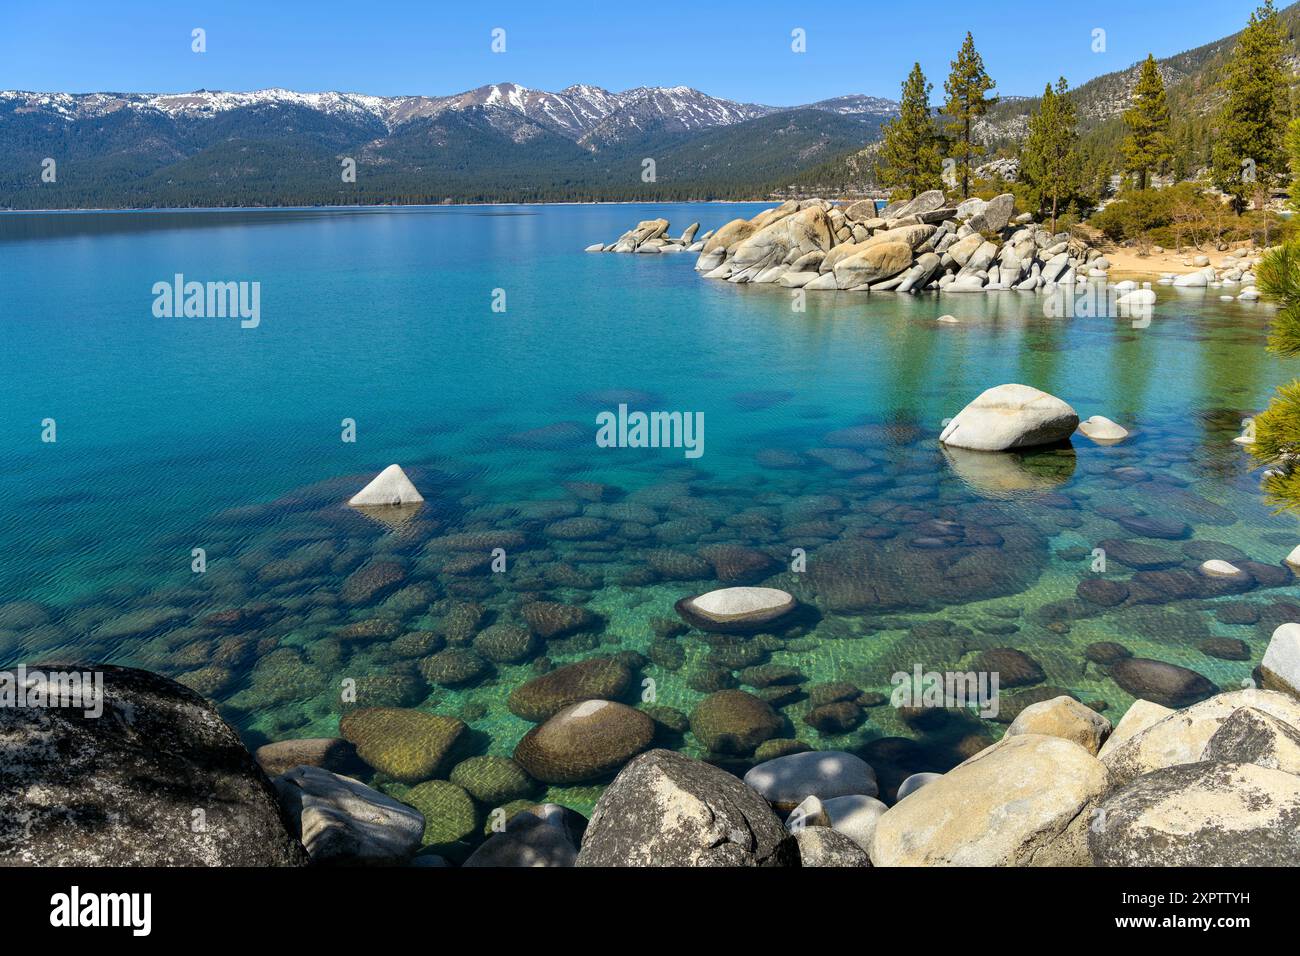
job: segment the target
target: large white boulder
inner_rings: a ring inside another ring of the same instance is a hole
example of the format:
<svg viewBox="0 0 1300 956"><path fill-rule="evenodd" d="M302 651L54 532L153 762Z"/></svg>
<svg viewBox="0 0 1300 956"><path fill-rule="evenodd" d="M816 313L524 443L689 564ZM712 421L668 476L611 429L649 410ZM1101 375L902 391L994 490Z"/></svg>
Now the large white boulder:
<svg viewBox="0 0 1300 956"><path fill-rule="evenodd" d="M746 785L760 794L779 810L788 811L811 795L824 800L847 795L877 796L878 786L874 770L858 756L842 751L809 751L779 757L760 763L748 771L743 778Z"/></svg>
<svg viewBox="0 0 1300 956"><path fill-rule="evenodd" d="M348 502L352 507L404 505L422 503L424 499L398 464L391 464L369 483Z"/></svg>
<svg viewBox="0 0 1300 956"><path fill-rule="evenodd" d="M1165 768L1143 776L1109 796L1097 810L1087 838L1092 862L1104 866L1293 866L1300 855L1300 828L1294 823L1300 816L1300 776L1254 764L1207 761Z"/></svg>
<svg viewBox="0 0 1300 956"><path fill-rule="evenodd" d="M1174 709L1143 699L1137 699L1128 709L1100 749L1098 756L1103 759L1110 752L1156 723L1175 713Z"/></svg>
<svg viewBox="0 0 1300 956"><path fill-rule="evenodd" d="M831 248L832 240L830 224L825 211L818 207L811 207L772 222L739 243L729 261L733 268L733 275L750 272L756 274L762 270L785 261L792 253L797 257L812 251L826 251Z"/></svg>
<svg viewBox="0 0 1300 956"><path fill-rule="evenodd" d="M869 855L878 821L888 810L887 805L872 796L860 795L846 795L829 799L822 802L823 811L830 821L829 826L834 830L848 836Z"/></svg>
<svg viewBox="0 0 1300 956"><path fill-rule="evenodd" d="M951 446L984 451L998 451L1049 444L1068 439L1078 426L1079 418L1073 408L1060 399L1033 387L1019 384L1004 384L987 390L959 412L944 429L940 436L940 441Z"/></svg>
<svg viewBox="0 0 1300 956"><path fill-rule="evenodd" d="M1086 829L1089 813L1109 787L1109 776L1102 763L1077 744L1056 737L1028 734L1010 737L926 785L889 809L876 823L870 854L875 866L957 865L961 866L1079 865L1086 862Z"/></svg>
<svg viewBox="0 0 1300 956"><path fill-rule="evenodd" d="M1300 727L1300 702L1284 694L1269 690L1250 688L1219 694L1168 715L1140 732L1101 752L1100 758L1107 767L1116 785L1122 785L1144 774L1169 767L1200 761L1211 738L1238 709L1251 708L1294 727Z"/></svg>
<svg viewBox="0 0 1300 956"><path fill-rule="evenodd" d="M1178 276L1174 279L1173 284L1175 288L1207 288L1211 280L1205 271L1199 271Z"/></svg>
<svg viewBox="0 0 1300 956"><path fill-rule="evenodd" d="M1300 623L1284 623L1274 630L1260 665L1264 686L1300 698Z"/></svg>
<svg viewBox="0 0 1300 956"><path fill-rule="evenodd" d="M1108 719L1066 694L1055 698L1030 705L1021 710L1006 731L1007 736L1037 734L1069 740L1081 746L1095 756L1112 729Z"/></svg>
<svg viewBox="0 0 1300 956"><path fill-rule="evenodd" d="M912 249L906 242L896 241L872 245L835 263L833 269L838 288L847 289L887 279L907 269L912 264Z"/></svg>

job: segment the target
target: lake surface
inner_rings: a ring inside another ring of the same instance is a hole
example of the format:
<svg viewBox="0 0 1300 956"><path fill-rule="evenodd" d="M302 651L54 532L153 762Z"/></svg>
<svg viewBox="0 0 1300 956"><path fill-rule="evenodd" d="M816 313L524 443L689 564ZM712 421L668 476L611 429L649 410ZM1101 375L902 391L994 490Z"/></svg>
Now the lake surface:
<svg viewBox="0 0 1300 956"><path fill-rule="evenodd" d="M808 293L801 312L789 290L701 280L689 255L589 255L581 251L655 215L712 229L763 205L659 205L0 215L0 542L0 662L85 659L145 666L182 679L215 701L250 743L337 733L342 682L355 680L360 704L397 704L465 718L478 752L508 755L531 725L505 709L509 691L552 665L620 653L651 686L656 705L687 713L712 689L761 684L788 724L780 736L861 753L885 775L945 768L996 736L1023 703L1067 691L1117 717L1134 700L1083 649L1102 641L1195 670L1224 688L1248 679L1277 623L1299 614L1300 594L1281 564L1300 532L1261 500L1253 461L1230 440L1292 370L1263 351L1270 307L1164 288L1149 327L1121 318L1045 318L1041 296L1013 293L945 297ZM987 387L1015 380L1130 427L1132 439L1110 448L1086 442L1025 457L944 453L936 439L944 421ZM1000 719L907 715L887 706L861 706L854 729L808 726L810 686L839 680L887 696L896 671L977 669L1004 663ZM677 632L674 601L716 587L722 564L798 594L807 611L792 628L744 640ZM421 663L446 640L465 642L490 623L519 624L537 600L587 608L588 621L468 680ZM619 405L704 414L704 451L596 447L596 415ZM242 329L237 318L156 318L153 287L180 274L188 280L260 282L260 324ZM427 505L396 531L342 506L373 474L398 461L425 495ZM1258 561L1257 585L1243 596L1195 576L1208 557ZM517 533L502 574L448 535ZM1078 597L1079 583L1100 577L1131 588L1114 608ZM596 786L550 787L550 799L589 810ZM666 744L700 755L698 740L664 731ZM204 549L206 572L193 572L193 549ZM1094 571L1094 548L1106 549L1106 571Z"/></svg>

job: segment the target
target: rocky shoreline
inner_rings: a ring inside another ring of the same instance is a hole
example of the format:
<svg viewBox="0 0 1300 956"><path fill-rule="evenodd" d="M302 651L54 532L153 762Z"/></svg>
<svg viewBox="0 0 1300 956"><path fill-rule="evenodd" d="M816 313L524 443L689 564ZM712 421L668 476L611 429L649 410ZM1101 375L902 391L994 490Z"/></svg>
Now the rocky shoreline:
<svg viewBox="0 0 1300 956"><path fill-rule="evenodd" d="M183 686L145 671L105 666L105 720L26 708L0 711L8 758L0 773L0 861L27 865L454 865L440 849L455 844L456 864L467 866L727 866L790 867L991 866L1294 866L1300 850L1300 624L1279 626L1257 673L1265 687L1208 694L1178 710L1140 698L1117 723L1067 695L1024 706L999 739L945 773L915 772L886 792L873 767L853 753L764 746L743 777L720 760L702 761L654 745L661 732L654 713L595 696L555 709L509 758L478 756L448 761L465 726L453 718L391 708L356 710L340 738L284 741L259 748L255 762L211 705ZM765 702L740 690L690 716L689 727L717 752L751 752L764 735ZM589 819L565 806L529 802L529 773L544 780L615 773ZM539 701L539 715L567 698L571 683ZM572 757L596 751L604 757L579 768ZM467 832L482 816L488 821L472 839ZM49 759L55 753L75 753L72 762ZM393 797L395 779L412 781Z"/></svg>
<svg viewBox="0 0 1300 956"><path fill-rule="evenodd" d="M698 222L673 239L667 219L644 220L612 242L591 244L584 251L649 254L698 252L695 268L706 278L814 291L967 293L1009 291L1049 293L1090 281L1105 280L1112 266L1104 254L1087 240L1064 230L1054 233L1028 213L1018 213L1011 193L950 205L942 190L931 190L909 201L896 201L878 210L873 199L838 205L821 198L788 201L748 219L738 218L698 236ZM1241 300L1257 300L1252 269L1257 261L1244 251L1230 253L1216 269L1203 255L1187 261L1199 270L1186 275L1162 274L1159 283L1187 288L1242 286ZM1134 307L1154 303L1154 292L1128 280L1115 284L1120 305Z"/></svg>

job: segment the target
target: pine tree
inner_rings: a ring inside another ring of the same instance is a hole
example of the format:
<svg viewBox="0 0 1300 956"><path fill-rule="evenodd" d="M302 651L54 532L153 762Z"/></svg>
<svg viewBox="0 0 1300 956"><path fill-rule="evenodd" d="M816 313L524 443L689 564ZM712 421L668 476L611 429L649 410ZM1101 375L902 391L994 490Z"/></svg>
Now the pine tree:
<svg viewBox="0 0 1300 956"><path fill-rule="evenodd" d="M1253 420L1253 442L1248 449L1256 459L1271 466L1263 486L1274 502L1287 509L1300 509L1300 420L1300 380L1279 387L1268 408ZM1268 349L1284 356L1293 357L1300 353L1300 244L1292 242L1266 254L1257 270L1258 288L1265 297L1276 301L1279 307L1273 320Z"/></svg>
<svg viewBox="0 0 1300 956"><path fill-rule="evenodd" d="M951 61L951 72L944 85L947 96L944 112L948 119L946 127L950 138L950 157L957 161L956 172L960 183L963 200L969 197L972 172L972 160L984 154L983 146L972 141L973 122L999 100L989 97L985 96L994 85L974 44L972 35L969 31L955 61Z"/></svg>
<svg viewBox="0 0 1300 956"><path fill-rule="evenodd" d="M1138 189L1147 188L1149 174L1167 169L1173 157L1173 147L1170 132L1170 115L1163 81L1153 56L1149 54L1142 67L1134 92L1132 105L1123 118L1129 133L1122 147L1125 164L1125 171L1136 175Z"/></svg>
<svg viewBox="0 0 1300 956"><path fill-rule="evenodd" d="M1285 135L1285 146L1292 179L1289 193L1291 209L1300 210L1300 116L1288 124Z"/></svg>
<svg viewBox="0 0 1300 956"><path fill-rule="evenodd" d="M929 101L931 87L917 62L902 87L899 116L885 125L878 161L878 179L881 185L892 188L904 198L912 198L924 191L942 187L940 141L932 119Z"/></svg>
<svg viewBox="0 0 1300 956"><path fill-rule="evenodd" d="M1245 209L1249 195L1268 184L1272 177L1283 169L1283 139L1290 106L1284 67L1284 32L1272 0L1265 0L1264 4L1251 14L1249 23L1240 35L1226 67L1222 87L1226 98L1217 122L1217 135L1213 152L1213 173L1215 184L1233 199L1234 209L1239 213Z"/></svg>
<svg viewBox="0 0 1300 956"><path fill-rule="evenodd" d="M1062 76L1054 90L1048 83L1038 109L1030 116L1028 134L1021 154L1021 169L1023 177L1043 212L1050 209L1053 232L1060 212L1077 193L1080 185L1080 161L1078 152L1077 119L1076 109L1070 97L1066 80Z"/></svg>

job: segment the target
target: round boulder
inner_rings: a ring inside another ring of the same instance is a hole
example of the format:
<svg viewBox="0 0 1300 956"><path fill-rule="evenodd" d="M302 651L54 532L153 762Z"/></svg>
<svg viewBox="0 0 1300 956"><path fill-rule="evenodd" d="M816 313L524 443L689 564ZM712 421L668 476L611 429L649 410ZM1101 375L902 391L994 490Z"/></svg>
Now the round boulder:
<svg viewBox="0 0 1300 956"><path fill-rule="evenodd" d="M711 694L698 704L691 715L691 731L707 750L714 753L747 756L761 743L777 735L784 721L769 704L757 697L741 690L727 689Z"/></svg>
<svg viewBox="0 0 1300 956"><path fill-rule="evenodd" d="M688 624L701 630L724 633L744 633L758 630L793 612L797 602L793 596L781 589L758 587L730 587L679 600L676 605L677 612Z"/></svg>
<svg viewBox="0 0 1300 956"><path fill-rule="evenodd" d="M507 706L512 713L526 720L537 722L544 721L566 706L585 700L598 699L617 699L626 692L632 677L630 669L623 663L613 658L593 658L565 666L530 680L515 688L508 697Z"/></svg>
<svg viewBox="0 0 1300 956"><path fill-rule="evenodd" d="M775 758L756 765L744 775L744 783L760 794L779 811L788 812L810 795L823 800L853 794L876 796L879 791L875 774L871 766L855 755L842 751L808 751Z"/></svg>
<svg viewBox="0 0 1300 956"><path fill-rule="evenodd" d="M955 447L986 451L998 451L1049 444L1067 440L1079 425L1079 419L1073 408L1060 399L1033 387L1017 384L1005 384L986 390L957 414L942 431L939 441Z"/></svg>
<svg viewBox="0 0 1300 956"><path fill-rule="evenodd" d="M1217 687L1205 677L1187 668L1161 661L1134 657L1118 661L1111 666L1110 675L1121 688L1135 697L1152 701L1168 707L1179 708L1205 699L1217 691Z"/></svg>
<svg viewBox="0 0 1300 956"><path fill-rule="evenodd" d="M655 723L646 714L622 704L604 700L586 700L561 709L544 723L528 732L515 749L514 758L532 777L549 784L570 784L598 779L620 768L632 757L649 747L655 735Z"/></svg>

